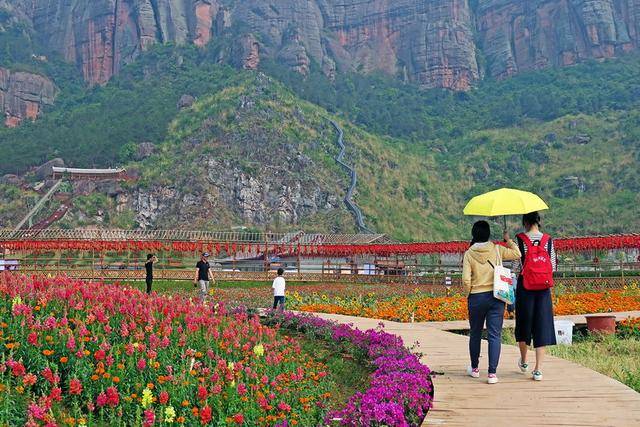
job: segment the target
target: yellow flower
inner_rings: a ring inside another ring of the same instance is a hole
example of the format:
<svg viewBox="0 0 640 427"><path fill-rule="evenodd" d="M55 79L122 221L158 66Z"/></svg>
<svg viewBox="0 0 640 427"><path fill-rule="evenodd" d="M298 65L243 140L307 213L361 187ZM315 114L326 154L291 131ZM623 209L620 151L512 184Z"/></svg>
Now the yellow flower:
<svg viewBox="0 0 640 427"><path fill-rule="evenodd" d="M173 406L167 406L169 407L165 408L164 415L164 421L167 423L171 423L175 420L176 412Z"/></svg>
<svg viewBox="0 0 640 427"><path fill-rule="evenodd" d="M148 388L145 388L142 393L142 397L141 401L142 407L146 409L148 407L153 403L153 395L152 391Z"/></svg>
<svg viewBox="0 0 640 427"><path fill-rule="evenodd" d="M262 344L258 344L254 346L253 350L254 354L258 357L260 357L264 355L264 348Z"/></svg>
<svg viewBox="0 0 640 427"><path fill-rule="evenodd" d="M20 296L17 296L12 299L12 309L17 305L22 303L22 300Z"/></svg>
<svg viewBox="0 0 640 427"><path fill-rule="evenodd" d="M228 362L228 368L229 370L233 370L235 366L233 362Z"/></svg>

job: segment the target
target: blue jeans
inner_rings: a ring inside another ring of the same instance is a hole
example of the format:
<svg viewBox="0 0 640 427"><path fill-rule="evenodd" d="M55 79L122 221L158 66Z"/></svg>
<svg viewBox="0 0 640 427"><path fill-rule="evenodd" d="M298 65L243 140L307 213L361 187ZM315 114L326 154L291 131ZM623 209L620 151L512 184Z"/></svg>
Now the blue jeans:
<svg viewBox="0 0 640 427"><path fill-rule="evenodd" d="M280 310L284 310L285 300L285 296L274 296L273 310L274 308L275 310L278 306L279 305L280 306Z"/></svg>
<svg viewBox="0 0 640 427"><path fill-rule="evenodd" d="M469 350L472 368L478 368L481 348L481 339L486 319L486 324L488 336L489 362L488 373L496 373L501 351L501 337L505 307L505 303L493 297L493 292L482 292L484 293L470 294L468 298L468 304L470 331Z"/></svg>

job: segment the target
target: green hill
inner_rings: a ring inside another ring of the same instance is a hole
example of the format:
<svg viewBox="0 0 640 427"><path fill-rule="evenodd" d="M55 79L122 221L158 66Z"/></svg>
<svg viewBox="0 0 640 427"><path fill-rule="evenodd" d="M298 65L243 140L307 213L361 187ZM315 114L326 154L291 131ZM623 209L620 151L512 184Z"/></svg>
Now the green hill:
<svg viewBox="0 0 640 427"><path fill-rule="evenodd" d="M562 235L631 232L639 228L640 113L638 107L640 60L636 58L531 73L501 82L487 82L469 93L425 91L377 76L339 75L333 83L313 73L304 81L267 63L263 69L273 77L216 65L205 49L156 47L110 83L93 89L68 84L58 103L39 120L16 129L0 129L1 173L20 173L57 155L73 166L105 166L119 164L139 173L139 180L116 188L98 188L91 197L78 191L71 211L59 225L69 227L90 225L205 228L216 229L240 226L285 230L356 231L353 218L342 202L350 177L333 159L337 153L336 134L328 119L338 120L345 133L348 160L359 174L354 200L362 209L367 227L403 240L466 238L471 219L460 216L465 201L474 194L505 185L539 192L552 207L545 220L551 231ZM9 184L2 184L2 225L10 225L19 213L21 192ZM153 142L157 153L142 161L133 160L139 143ZM175 105L184 93L196 97L195 105L180 110Z"/></svg>

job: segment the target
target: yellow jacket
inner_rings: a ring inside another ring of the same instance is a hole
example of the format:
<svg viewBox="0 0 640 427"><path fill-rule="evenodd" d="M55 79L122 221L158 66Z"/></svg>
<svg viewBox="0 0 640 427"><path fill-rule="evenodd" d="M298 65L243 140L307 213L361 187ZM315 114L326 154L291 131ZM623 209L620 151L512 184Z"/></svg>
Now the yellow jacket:
<svg viewBox="0 0 640 427"><path fill-rule="evenodd" d="M504 247L490 242L473 244L464 254L463 263L462 281L467 293L477 293L493 291L494 271L492 265L495 266L497 258L496 247L499 249L501 258L506 261L519 259L521 255L520 251L517 245L512 239L507 242L508 247Z"/></svg>

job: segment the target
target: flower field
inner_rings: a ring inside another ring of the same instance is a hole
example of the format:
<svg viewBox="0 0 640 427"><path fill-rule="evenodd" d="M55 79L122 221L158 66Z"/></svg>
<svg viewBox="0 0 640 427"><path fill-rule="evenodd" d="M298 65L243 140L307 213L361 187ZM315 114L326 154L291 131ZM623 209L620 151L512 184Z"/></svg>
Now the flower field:
<svg viewBox="0 0 640 427"><path fill-rule="evenodd" d="M84 282L65 278L39 279L7 274L0 280L0 425L54 426L111 425L181 425L312 426L326 422L332 425L362 425L359 420L368 419L371 425L415 425L421 422L431 403L429 370L394 337L381 331L363 332L321 321L314 324L313 336L334 342L360 362L372 365L371 388L332 408L333 374L302 350L299 342L278 332L280 326L310 329L315 318L271 318L269 326L242 310L226 311L224 304L202 305L180 295L150 296L129 287ZM383 383L393 385L384 389Z"/></svg>
<svg viewBox="0 0 640 427"><path fill-rule="evenodd" d="M339 324L308 315L274 311L267 318L269 322L286 328L302 331L308 336L321 338L335 343L344 351L351 354L361 361L370 360L375 368L368 389L352 396L345 408L328 413L327 422L339 419L341 424L354 427L367 426L406 426L420 425L432 404L433 390L429 368L421 364L418 357L405 348L401 339L382 330L382 326L376 330L360 331L347 325Z"/></svg>
<svg viewBox="0 0 640 427"><path fill-rule="evenodd" d="M462 296L442 297L436 297L422 294L418 292L392 297L382 297L375 294L352 296L336 296L330 297L325 294L319 295L315 294L304 295L297 290L288 295L287 302L288 308L311 312L321 312L373 318L405 322L413 321L434 321L465 320L468 316L466 297ZM562 293L554 296L554 310L556 315L565 315L640 310L640 292L635 284L627 289L602 292Z"/></svg>

